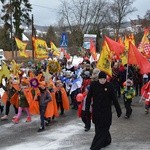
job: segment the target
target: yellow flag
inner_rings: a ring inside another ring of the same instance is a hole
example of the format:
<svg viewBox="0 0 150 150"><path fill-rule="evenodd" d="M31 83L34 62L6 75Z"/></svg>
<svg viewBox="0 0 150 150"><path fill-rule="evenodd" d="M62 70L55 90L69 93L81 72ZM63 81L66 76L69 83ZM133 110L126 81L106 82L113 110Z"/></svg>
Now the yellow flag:
<svg viewBox="0 0 150 150"><path fill-rule="evenodd" d="M15 37L16 44L18 48L20 56L25 57L27 58L28 56L25 51L26 49L27 43L26 42L22 42L22 41Z"/></svg>
<svg viewBox="0 0 150 150"><path fill-rule="evenodd" d="M121 54L120 58L122 62L123 66L124 65L128 63L128 50L125 49L123 53Z"/></svg>
<svg viewBox="0 0 150 150"><path fill-rule="evenodd" d="M125 50L128 50L129 48L129 42L130 40L128 36L126 34L125 36L124 42L125 48Z"/></svg>
<svg viewBox="0 0 150 150"><path fill-rule="evenodd" d="M0 71L0 83L2 83L2 79L6 77L7 77L8 80L10 76L10 69L9 71L8 66L5 62L4 64L2 64Z"/></svg>
<svg viewBox="0 0 150 150"><path fill-rule="evenodd" d="M32 37L32 39L34 47L34 53L36 58L48 58L48 48L46 42L45 40L44 42L44 40Z"/></svg>
<svg viewBox="0 0 150 150"><path fill-rule="evenodd" d="M20 75L18 74L20 71L20 69L22 65L22 63L20 64L16 63L15 60L12 60L10 64L11 64L11 70L12 74L13 74L18 77Z"/></svg>
<svg viewBox="0 0 150 150"><path fill-rule="evenodd" d="M60 56L60 52L53 42L50 42L51 48L52 52L53 50L53 55L58 56Z"/></svg>
<svg viewBox="0 0 150 150"><path fill-rule="evenodd" d="M103 43L103 44L101 53L99 59L97 63L97 68L98 68L102 71L103 71L110 76L112 76L111 60L111 55L112 55L108 46L105 40Z"/></svg>
<svg viewBox="0 0 150 150"><path fill-rule="evenodd" d="M128 63L128 55L129 45L130 41L134 46L135 44L134 34L132 33L129 35L125 35L124 44L125 45L125 49L123 53L121 54L120 58L122 61L123 66L124 65Z"/></svg>

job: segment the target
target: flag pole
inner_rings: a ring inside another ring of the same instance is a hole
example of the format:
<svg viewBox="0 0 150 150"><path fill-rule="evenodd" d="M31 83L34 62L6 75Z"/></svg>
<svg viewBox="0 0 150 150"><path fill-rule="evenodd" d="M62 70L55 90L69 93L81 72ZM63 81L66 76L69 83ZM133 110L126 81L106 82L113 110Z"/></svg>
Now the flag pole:
<svg viewBox="0 0 150 150"><path fill-rule="evenodd" d="M32 13L32 20L31 18L32 22L32 35L31 39L34 37L36 37L34 25L34 18ZM32 58L34 61L34 48L33 39L32 42Z"/></svg>
<svg viewBox="0 0 150 150"><path fill-rule="evenodd" d="M129 58L129 53L130 45L130 41L129 43L129 47L127 55L127 64L126 77L126 82L128 78L129 66L128 62ZM126 90L127 88L127 83L126 85Z"/></svg>

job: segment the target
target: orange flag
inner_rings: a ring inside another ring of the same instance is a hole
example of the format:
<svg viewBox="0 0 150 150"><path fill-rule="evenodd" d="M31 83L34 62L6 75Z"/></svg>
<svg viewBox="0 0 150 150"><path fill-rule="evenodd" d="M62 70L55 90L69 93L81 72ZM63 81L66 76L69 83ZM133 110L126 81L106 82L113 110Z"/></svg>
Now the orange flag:
<svg viewBox="0 0 150 150"><path fill-rule="evenodd" d="M121 45L125 46L124 45L122 38L123 37L119 37L117 42Z"/></svg>
<svg viewBox="0 0 150 150"><path fill-rule="evenodd" d="M92 56L94 59L95 60L97 60L96 48L94 43L92 39L90 39L90 52Z"/></svg>
<svg viewBox="0 0 150 150"><path fill-rule="evenodd" d="M138 50L131 42L129 42L129 46L128 59L128 64L134 64L139 66L140 68L141 75L142 74L150 73L150 63Z"/></svg>
<svg viewBox="0 0 150 150"><path fill-rule="evenodd" d="M133 45L135 45L135 41L134 34L132 32L129 36L130 43L131 41Z"/></svg>
<svg viewBox="0 0 150 150"><path fill-rule="evenodd" d="M124 52L124 45L122 45L119 43L111 39L106 36L105 35L105 39L107 43L110 50L114 52L117 56L121 56L119 55Z"/></svg>

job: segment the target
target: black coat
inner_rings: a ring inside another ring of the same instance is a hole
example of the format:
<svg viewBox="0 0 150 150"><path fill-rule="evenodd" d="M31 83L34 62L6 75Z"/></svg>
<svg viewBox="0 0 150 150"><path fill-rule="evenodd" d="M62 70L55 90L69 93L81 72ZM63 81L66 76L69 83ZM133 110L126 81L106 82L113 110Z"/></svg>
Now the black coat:
<svg viewBox="0 0 150 150"><path fill-rule="evenodd" d="M98 124L98 126L103 127L109 127L111 125L112 121L112 112L111 108L112 104L114 104L118 117L120 117L121 113L121 109L115 94L113 87L111 83L107 82L104 84L100 84L99 81L93 81L90 86L90 89L87 96L86 103L86 111L88 115L90 107L90 106L92 98L93 98L93 115L92 117L93 123Z"/></svg>

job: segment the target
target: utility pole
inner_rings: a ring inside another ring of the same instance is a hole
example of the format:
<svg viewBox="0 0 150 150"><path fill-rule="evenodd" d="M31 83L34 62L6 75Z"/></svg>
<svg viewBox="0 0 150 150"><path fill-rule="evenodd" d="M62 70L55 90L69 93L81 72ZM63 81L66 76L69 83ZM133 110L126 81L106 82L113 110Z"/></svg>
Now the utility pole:
<svg viewBox="0 0 150 150"><path fill-rule="evenodd" d="M10 22L11 26L10 31L11 45L12 57L13 60L14 58L14 53L13 40L13 27L12 16L12 12L11 10L10 18ZM11 4L11 0L10 1L10 6Z"/></svg>
<svg viewBox="0 0 150 150"><path fill-rule="evenodd" d="M32 13L32 33L31 37L32 35L31 40L34 36L34 39L36 37L35 33L34 22L34 18ZM32 42L32 58L34 61L34 48L33 39Z"/></svg>

